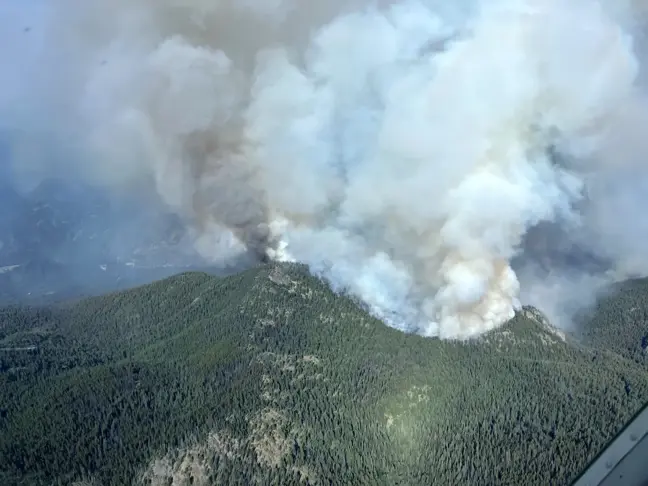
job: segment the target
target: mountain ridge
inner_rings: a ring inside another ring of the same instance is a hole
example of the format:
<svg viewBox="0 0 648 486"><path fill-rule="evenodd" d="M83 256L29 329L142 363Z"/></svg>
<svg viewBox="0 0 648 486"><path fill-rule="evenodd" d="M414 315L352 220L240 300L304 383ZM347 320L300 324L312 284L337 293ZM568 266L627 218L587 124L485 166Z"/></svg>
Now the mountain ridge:
<svg viewBox="0 0 648 486"><path fill-rule="evenodd" d="M36 346L37 350L0 354L0 403L12 403L0 416L0 480L5 484L65 484L83 480L101 484L422 484L520 484L568 484L648 399L648 377L645 364L634 359L634 354L608 350L601 344L560 334L533 309L525 308L502 328L469 342L450 342L402 333L385 325L311 275L302 265L269 263L226 278L195 272L185 273L134 289L43 308L6 307L0 314L0 348ZM65 450L65 443L77 443L76 449Z"/></svg>

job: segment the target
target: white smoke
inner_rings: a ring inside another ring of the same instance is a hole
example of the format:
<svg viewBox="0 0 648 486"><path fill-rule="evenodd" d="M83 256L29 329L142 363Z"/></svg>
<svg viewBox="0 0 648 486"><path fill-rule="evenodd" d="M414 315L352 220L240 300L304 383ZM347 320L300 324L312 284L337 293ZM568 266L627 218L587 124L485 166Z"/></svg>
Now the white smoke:
<svg viewBox="0 0 648 486"><path fill-rule="evenodd" d="M633 41L632 3L614 3L614 10L594 0L505 0L449 2L414 0L367 2L262 0L67 0L52 8L42 58L58 60L48 79L25 85L49 93L52 112L65 111L65 134L86 157L86 175L118 187L149 178L168 205L195 225L197 248L208 258L221 261L247 251L277 259L302 261L338 289L356 296L389 325L428 336L463 339L495 328L512 317L521 299L553 310L584 289L582 282L607 281L644 268L637 228L641 191L625 202L606 186L607 181L637 181L643 167L645 102L638 80L641 68ZM524 254L530 229L552 223L569 235L566 240L609 261L603 277L579 278L553 267L546 286L535 255ZM633 209L633 222L619 217L626 202ZM636 239L620 246L622 236Z"/></svg>

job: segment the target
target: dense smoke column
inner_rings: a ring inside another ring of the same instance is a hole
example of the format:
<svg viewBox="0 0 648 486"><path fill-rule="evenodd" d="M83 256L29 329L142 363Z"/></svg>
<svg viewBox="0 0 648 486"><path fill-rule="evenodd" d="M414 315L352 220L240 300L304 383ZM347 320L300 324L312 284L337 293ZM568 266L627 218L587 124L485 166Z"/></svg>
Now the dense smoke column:
<svg viewBox="0 0 648 486"><path fill-rule="evenodd" d="M497 327L513 316L521 301L534 303L554 316L564 314L560 302L627 274L626 268L642 268L639 247L619 243L626 234L641 242L641 226L618 217L643 203L637 180L648 180L639 154L644 153L645 99L638 79L641 67L632 34L632 1L608 7L595 0L477 0L452 3L426 0L368 2L216 1L89 0L81 4L71 0L50 8L46 22L48 43L31 64L53 70L47 84L34 79L29 87L42 101L40 109L59 120L61 139L73 140L81 163L69 162L67 168L118 194L151 185L165 205L190 224L193 246L212 263L293 259L307 264L313 273L362 301L374 314L396 328L444 338L467 338ZM616 181L623 191L613 191L605 181Z"/></svg>
<svg viewBox="0 0 648 486"><path fill-rule="evenodd" d="M607 143L606 136L623 117L623 105L636 98L632 87L637 67L628 36L594 3L512 2L489 3L453 36L451 27L421 2L403 2L384 12L369 11L341 17L318 32L308 53L305 69L290 61L285 51L267 53L259 64L250 126L263 160L288 160L297 180L288 185L304 192L293 201L274 191L275 183L265 184L274 211L286 220L283 236L291 258L306 262L336 286L362 298L375 313L396 327L444 337L463 337L478 334L506 322L518 305L519 281L509 262L516 257L524 260L525 233L532 228L541 233L545 221L572 228L584 223L580 209L587 183L586 174L609 162L596 151ZM446 49L424 56L424 47L438 40ZM341 159L346 169L342 191L335 169ZM336 210L329 212L327 202L336 201L341 191L344 195ZM380 39L381 49L370 51L368 46ZM308 184L317 173L318 185Z"/></svg>

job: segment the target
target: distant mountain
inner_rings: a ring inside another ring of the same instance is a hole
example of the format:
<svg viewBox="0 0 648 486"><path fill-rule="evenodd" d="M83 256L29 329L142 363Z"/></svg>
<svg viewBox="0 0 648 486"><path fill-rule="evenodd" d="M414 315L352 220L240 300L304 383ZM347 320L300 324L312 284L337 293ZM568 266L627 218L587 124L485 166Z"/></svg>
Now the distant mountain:
<svg viewBox="0 0 648 486"><path fill-rule="evenodd" d="M104 192L92 187L74 184L61 180L47 179L28 194L19 194L8 182L0 183L0 201L6 209L0 216L0 303L52 301L85 295L92 295L142 284L188 270L209 270L209 266L194 251L186 235L186 229L178 217L160 210L160 205L136 198L112 200Z"/></svg>
<svg viewBox="0 0 648 486"><path fill-rule="evenodd" d="M578 341L553 329L535 309L526 308L504 327L468 343L450 342L404 334L387 327L313 277L301 266L270 264L221 279L201 273L187 273L127 291L46 308L8 307L0 311L0 485L76 484L111 485L343 484L366 485L567 485L648 399L648 367L643 358L648 310L648 281L635 281L602 302Z"/></svg>

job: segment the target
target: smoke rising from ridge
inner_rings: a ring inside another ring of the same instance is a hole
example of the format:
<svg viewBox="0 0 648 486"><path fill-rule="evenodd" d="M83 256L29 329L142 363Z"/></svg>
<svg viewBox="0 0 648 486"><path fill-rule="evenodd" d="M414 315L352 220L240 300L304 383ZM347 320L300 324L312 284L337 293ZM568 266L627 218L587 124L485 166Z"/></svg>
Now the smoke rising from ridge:
<svg viewBox="0 0 648 486"><path fill-rule="evenodd" d="M48 171L67 171L120 195L153 186L164 204L191 225L195 248L209 261L222 263L245 256L303 262L338 289L354 295L391 326L429 336L464 339L504 324L522 302L535 304L558 322L608 281L648 272L641 241L648 233L647 218L639 213L645 205L646 102L641 63L642 41L635 20L642 12L631 2L600 3L593 0L508 0L445 2L431 0L298 2L294 0L110 0L66 0L39 9L40 48L25 55L11 101L0 98L0 113L32 113L42 117L38 125L76 156L56 164L43 157L13 157L14 168L28 180Z"/></svg>

